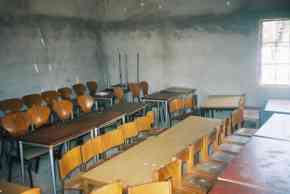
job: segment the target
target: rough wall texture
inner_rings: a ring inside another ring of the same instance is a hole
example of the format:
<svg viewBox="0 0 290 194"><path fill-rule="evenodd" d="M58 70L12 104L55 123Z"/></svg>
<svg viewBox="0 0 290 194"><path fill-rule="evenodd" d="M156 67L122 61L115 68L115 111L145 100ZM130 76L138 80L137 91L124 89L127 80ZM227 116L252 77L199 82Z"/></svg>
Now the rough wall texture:
<svg viewBox="0 0 290 194"><path fill-rule="evenodd" d="M69 19L46 17L1 17L0 20L0 70L0 75L1 79L0 86L0 98L14 97L21 96L28 93L34 92L38 92L49 89L55 89L65 86L69 86L78 81L97 80L103 86L102 62L100 61L102 53L100 43L101 41L99 36L96 32L97 27L95 23L74 19Z"/></svg>
<svg viewBox="0 0 290 194"><path fill-rule="evenodd" d="M288 98L290 94L289 88L270 88L260 86L259 82L258 47L258 20L264 16L246 15L235 15L224 17L204 17L198 18L194 17L169 19L154 22L150 22L145 25L137 22L108 25L105 26L106 29L103 34L104 44L104 51L106 54L111 79L116 83L119 82L117 63L118 65L118 52L124 53L128 53L129 58L128 62L129 76L129 81L136 81L136 53L140 51L141 57L140 79L149 80L152 92L153 91L172 85L192 87L198 89L201 99L210 94L233 94L246 93L248 97L247 102L249 106L262 106L268 98Z"/></svg>

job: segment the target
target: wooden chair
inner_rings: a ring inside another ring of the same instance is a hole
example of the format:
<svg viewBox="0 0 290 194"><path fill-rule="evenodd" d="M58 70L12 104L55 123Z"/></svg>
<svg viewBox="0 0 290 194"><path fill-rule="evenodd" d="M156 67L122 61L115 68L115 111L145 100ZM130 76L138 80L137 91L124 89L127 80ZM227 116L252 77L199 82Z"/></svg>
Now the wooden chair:
<svg viewBox="0 0 290 194"><path fill-rule="evenodd" d="M130 83L128 84L130 92L132 93L133 101L133 103L136 97L137 99L137 101L140 102L140 99L141 87L139 83Z"/></svg>
<svg viewBox="0 0 290 194"><path fill-rule="evenodd" d="M58 89L58 92L60 96L63 100L71 100L72 94L73 92L71 88L67 87L63 87L63 88Z"/></svg>
<svg viewBox="0 0 290 194"><path fill-rule="evenodd" d="M12 173L13 165L15 161L20 159L18 143L17 139L25 135L29 132L30 120L28 113L24 112L17 112L13 113L10 113L6 115L1 119L1 123L4 130L8 132L9 136L11 137L9 140L10 146L8 151L7 149L8 161L8 181L10 182L12 178ZM23 147L24 153L23 157L25 162L28 166L28 171L30 182L30 186L33 187L32 170L32 161L34 160L39 161L40 157L48 152L48 150L43 148L28 146L29 145L24 145Z"/></svg>
<svg viewBox="0 0 290 194"><path fill-rule="evenodd" d="M57 115L61 121L63 121L69 119L73 119L73 105L70 101L66 100L60 100L53 103L53 105L52 110L53 108L53 110Z"/></svg>
<svg viewBox="0 0 290 194"><path fill-rule="evenodd" d="M112 183L107 185L106 185L102 187L92 191L90 194L123 194L123 189L121 184L119 183ZM161 192L160 194L162 194Z"/></svg>
<svg viewBox="0 0 290 194"><path fill-rule="evenodd" d="M196 112L197 106L195 103L197 102L194 99L193 101L193 96L189 96L191 97L188 97L184 99L183 98L183 103L184 107L183 105L184 113L182 114L184 114L182 118L184 119L191 115L192 115Z"/></svg>
<svg viewBox="0 0 290 194"><path fill-rule="evenodd" d="M122 125L120 128L122 131L123 136L124 140L128 143L130 143L134 142L134 138L138 135L138 132L136 122L132 121L134 122L129 122Z"/></svg>
<svg viewBox="0 0 290 194"><path fill-rule="evenodd" d="M169 113L170 125L171 127L173 123L171 123L175 120L182 120L182 117L181 112L183 108L183 104L184 106L182 99L177 99L179 98L175 99L174 99L169 102Z"/></svg>
<svg viewBox="0 0 290 194"><path fill-rule="evenodd" d="M95 95L97 91L98 86L96 81L89 81L87 82L86 83L87 87L91 96L95 96Z"/></svg>
<svg viewBox="0 0 290 194"><path fill-rule="evenodd" d="M29 108L30 108L34 105L41 106L43 104L43 100L40 94L31 94L29 95L23 96L22 99L23 103Z"/></svg>
<svg viewBox="0 0 290 194"><path fill-rule="evenodd" d="M141 81L140 84L143 94L143 96L147 96L148 95L149 85L147 81Z"/></svg>
<svg viewBox="0 0 290 194"><path fill-rule="evenodd" d="M119 128L111 130L112 131L106 132L106 133L102 135L102 143L104 150L106 159L107 157L107 151L111 150L113 148L117 148L119 152L120 149L123 144L125 139L124 138L123 134L122 127L119 127Z"/></svg>
<svg viewBox="0 0 290 194"><path fill-rule="evenodd" d="M77 84L76 84L72 86L74 91L76 95L77 96L81 96L86 94L86 88L84 84L80 83L79 83Z"/></svg>
<svg viewBox="0 0 290 194"><path fill-rule="evenodd" d="M41 194L41 192L40 188L34 188L30 189L24 192L20 193L21 194Z"/></svg>
<svg viewBox="0 0 290 194"><path fill-rule="evenodd" d="M172 187L170 182L168 181L162 181L164 182L159 182L147 183L142 185L134 186L128 188L128 194L171 194L172 192Z"/></svg>
<svg viewBox="0 0 290 194"><path fill-rule="evenodd" d="M85 169L87 170L91 169L94 165L91 167L88 166L88 162L95 158L98 159L100 159L100 154L104 153L105 149L103 145L102 139L103 140L102 136L98 136L93 139L91 139L87 141L81 146L81 150L83 163L85 165Z"/></svg>
<svg viewBox="0 0 290 194"><path fill-rule="evenodd" d="M81 111L85 113L91 112L92 110L92 108L94 104L94 100L91 96L81 95L83 96L78 96L77 99L78 106L79 106Z"/></svg>
<svg viewBox="0 0 290 194"><path fill-rule="evenodd" d="M63 194L65 190L71 190L82 191L85 189L81 179L79 175L82 173L72 177L72 178L68 175L70 175L77 170L81 170L82 163L81 148L80 146L77 146L64 154L60 160L58 162L60 179L62 183L62 188Z"/></svg>
<svg viewBox="0 0 290 194"><path fill-rule="evenodd" d="M59 93L57 91L53 90L49 90L49 91L42 92L41 95L43 99L47 104L50 107L52 107L54 102L59 100Z"/></svg>
<svg viewBox="0 0 290 194"><path fill-rule="evenodd" d="M255 122L256 124L256 128L245 128L242 124L242 127L236 130L234 133L236 135L242 136L251 137L256 133L260 125L260 113L259 109L252 109L248 108L250 109L241 109L242 111L240 112L242 121L241 121L243 125L246 122L244 121L251 122Z"/></svg>
<svg viewBox="0 0 290 194"><path fill-rule="evenodd" d="M7 114L5 113L16 112L21 111L22 107L23 107L23 103L21 99L15 98L10 98L12 99L7 99L0 102L0 108L3 112L3 113Z"/></svg>
<svg viewBox="0 0 290 194"><path fill-rule="evenodd" d="M116 103L119 104L124 102L124 92L123 88L119 87L114 87L113 90L113 94L115 98L116 96L116 101L117 99Z"/></svg>
<svg viewBox="0 0 290 194"><path fill-rule="evenodd" d="M47 106L45 106L33 105L32 107L27 110L27 112L29 116L31 124L33 129L38 128L48 123L49 122L50 110Z"/></svg>

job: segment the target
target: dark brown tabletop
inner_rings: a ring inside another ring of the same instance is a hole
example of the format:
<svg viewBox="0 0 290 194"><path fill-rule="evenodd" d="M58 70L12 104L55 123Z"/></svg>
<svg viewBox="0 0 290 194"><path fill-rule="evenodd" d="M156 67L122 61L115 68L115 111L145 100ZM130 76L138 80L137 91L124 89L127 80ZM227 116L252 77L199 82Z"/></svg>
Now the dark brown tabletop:
<svg viewBox="0 0 290 194"><path fill-rule="evenodd" d="M146 106L146 104L144 103L124 103L120 104L116 104L112 106L109 110L113 112L118 112L129 115L130 114L132 114L141 110L145 108Z"/></svg>
<svg viewBox="0 0 290 194"><path fill-rule="evenodd" d="M217 181L212 189L209 193L210 194L281 194L283 193L272 192L274 191L269 191L257 188L253 188L242 185L232 183L228 182L221 181Z"/></svg>
<svg viewBox="0 0 290 194"><path fill-rule="evenodd" d="M181 87L171 87L167 88L163 90L162 91L162 92L175 93L179 94L183 95L182 94L186 95L188 94L195 93L196 89Z"/></svg>
<svg viewBox="0 0 290 194"><path fill-rule="evenodd" d="M290 143L285 141L281 141L270 139L265 138L253 137L249 143L243 148L240 154L231 161L223 173L220 175L219 180L245 185L255 188L261 188L272 191L277 192L285 193L290 193Z"/></svg>
<svg viewBox="0 0 290 194"><path fill-rule="evenodd" d="M159 91L160 92L156 92L151 94L144 97L143 98L143 99L148 100L154 100L167 101L171 100L180 96L180 94L176 93L169 92Z"/></svg>
<svg viewBox="0 0 290 194"><path fill-rule="evenodd" d="M70 139L76 138L91 131L92 129L102 127L108 123L123 116L123 113L118 112L114 112L108 111L110 112L105 112L101 114L94 113L90 113L84 116L79 119L74 120L63 123L58 123L47 127L41 128L22 138L20 140L27 143L31 143L46 146L54 146L65 142Z"/></svg>

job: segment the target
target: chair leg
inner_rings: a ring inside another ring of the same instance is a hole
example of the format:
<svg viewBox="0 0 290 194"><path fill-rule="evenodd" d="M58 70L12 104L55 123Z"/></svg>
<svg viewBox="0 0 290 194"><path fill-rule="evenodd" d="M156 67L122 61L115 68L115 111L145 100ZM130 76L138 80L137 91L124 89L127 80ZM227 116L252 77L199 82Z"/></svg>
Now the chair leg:
<svg viewBox="0 0 290 194"><path fill-rule="evenodd" d="M40 158L38 158L36 159L35 168L35 172L37 175L39 168Z"/></svg>
<svg viewBox="0 0 290 194"><path fill-rule="evenodd" d="M8 162L9 160L8 165L8 177L7 181L10 182L12 181L12 173L13 163L14 161L12 156L11 155L9 159Z"/></svg>
<svg viewBox="0 0 290 194"><path fill-rule="evenodd" d="M30 186L32 189L34 185L33 184L32 171L31 162L29 162L28 165L28 172L30 184Z"/></svg>

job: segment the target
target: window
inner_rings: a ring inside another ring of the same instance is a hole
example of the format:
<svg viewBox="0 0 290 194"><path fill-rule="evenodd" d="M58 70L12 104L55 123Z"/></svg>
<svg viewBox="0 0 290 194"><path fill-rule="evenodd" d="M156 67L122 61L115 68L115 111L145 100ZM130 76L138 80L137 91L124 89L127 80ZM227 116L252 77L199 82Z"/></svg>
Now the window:
<svg viewBox="0 0 290 194"><path fill-rule="evenodd" d="M260 58L261 64L261 83L269 85L290 85L290 20L263 20L261 24L261 60Z"/></svg>

